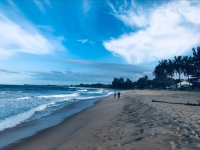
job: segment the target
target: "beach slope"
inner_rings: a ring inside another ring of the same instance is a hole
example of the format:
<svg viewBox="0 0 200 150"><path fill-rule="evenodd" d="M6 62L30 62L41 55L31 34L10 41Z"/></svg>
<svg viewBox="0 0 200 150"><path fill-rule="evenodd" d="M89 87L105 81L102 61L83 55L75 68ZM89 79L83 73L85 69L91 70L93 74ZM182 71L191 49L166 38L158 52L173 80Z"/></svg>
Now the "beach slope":
<svg viewBox="0 0 200 150"><path fill-rule="evenodd" d="M122 93L120 100L111 96L100 101L96 105L81 112L67 119L60 124L42 131L31 137L23 140L21 142L14 144L6 149L22 150L53 149L59 150L78 149L85 150L94 149L101 150L105 149L122 150L122 149L139 150L172 149L181 149L185 150L194 149L200 149L200 106L191 106L167 103L151 102L154 100L178 103L196 103L200 98L200 93L192 92L164 91L148 90L134 90Z"/></svg>

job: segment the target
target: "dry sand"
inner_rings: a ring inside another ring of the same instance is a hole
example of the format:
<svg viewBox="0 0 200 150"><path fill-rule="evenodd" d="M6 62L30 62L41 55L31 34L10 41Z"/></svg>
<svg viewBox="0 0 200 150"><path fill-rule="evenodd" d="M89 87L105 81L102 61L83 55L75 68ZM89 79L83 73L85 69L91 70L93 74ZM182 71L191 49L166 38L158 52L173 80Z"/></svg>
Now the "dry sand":
<svg viewBox="0 0 200 150"><path fill-rule="evenodd" d="M200 106L191 106L175 104L151 102L154 100L159 100L169 102L186 103L188 102L197 104L200 99L200 93L194 92L169 91L143 90L133 90L122 94L121 99L109 97L100 101L94 106L65 120L63 123L40 132L33 136L13 145L13 146L8 149L27 150L32 149L65 150L79 149L82 150L91 150L89 149L100 150L106 149L115 150L162 150L179 149L183 150L194 149L200 149Z"/></svg>

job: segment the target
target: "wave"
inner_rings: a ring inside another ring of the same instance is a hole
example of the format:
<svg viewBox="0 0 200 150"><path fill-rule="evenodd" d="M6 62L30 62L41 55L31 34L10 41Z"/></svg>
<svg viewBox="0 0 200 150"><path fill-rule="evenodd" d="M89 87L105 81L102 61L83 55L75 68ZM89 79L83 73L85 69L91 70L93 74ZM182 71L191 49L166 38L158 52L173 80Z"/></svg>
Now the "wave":
<svg viewBox="0 0 200 150"><path fill-rule="evenodd" d="M1 95L14 94L18 93L16 94L21 93L23 92L21 91L1 91L0 94Z"/></svg>
<svg viewBox="0 0 200 150"><path fill-rule="evenodd" d="M68 97L66 98L72 97L76 97L80 95L78 93L74 93L72 94L67 94L53 95L44 95L34 97L36 98L40 98L38 99L45 98L64 98ZM27 100L31 98L32 97L25 96L27 97L22 97L16 99L20 100Z"/></svg>
<svg viewBox="0 0 200 150"><path fill-rule="evenodd" d="M90 94L100 94L104 92L100 92L96 91L97 92L87 92Z"/></svg>
<svg viewBox="0 0 200 150"><path fill-rule="evenodd" d="M66 94L52 95L48 95L36 96L36 98L59 98L72 97L76 97L80 95L78 93L74 93L72 94Z"/></svg>
<svg viewBox="0 0 200 150"><path fill-rule="evenodd" d="M83 92L87 92L87 89L80 89L82 90L78 90L76 91Z"/></svg>
<svg viewBox="0 0 200 150"><path fill-rule="evenodd" d="M35 114L35 113L43 110L46 109L47 105L48 104L43 104L45 105L41 105L37 107L23 113L21 113L17 115L7 118L4 120L0 122L0 131L2 131L7 128L11 128L23 122Z"/></svg>
<svg viewBox="0 0 200 150"><path fill-rule="evenodd" d="M90 96L86 97L78 97L77 99L81 100L92 99L100 97L103 97L101 96Z"/></svg>
<svg viewBox="0 0 200 150"><path fill-rule="evenodd" d="M23 122L41 118L45 116L45 115L49 115L54 111L63 107L71 103L76 102L80 100L84 100L98 98L102 98L111 94L113 94L113 92L105 91L105 89L76 88L76 91L72 92L62 91L67 93L60 94L60 93L53 94L44 93L44 95L41 91L40 94L36 96L37 95L34 95L39 93L25 92L22 93L26 93L26 95L20 95L22 94L17 95L13 94L15 99L19 100L19 104L15 103L18 107L18 104L19 106L15 112L20 109L22 105L26 105L28 101L25 101L25 100L34 99L33 104L42 103L44 103L39 106L34 108L31 108L28 110L19 114L16 114L3 120L0 119L0 131L1 131L7 128L11 128L16 126L22 123ZM21 92L23 91L13 91L15 92L7 91L1 91L0 93L6 94L8 93L12 93ZM24 100L24 104L23 101L23 99ZM85 92L83 93L80 92Z"/></svg>
<svg viewBox="0 0 200 150"><path fill-rule="evenodd" d="M20 100L27 100L31 98L32 97L25 96L27 97L22 97L16 99Z"/></svg>
<svg viewBox="0 0 200 150"><path fill-rule="evenodd" d="M109 96L113 94L115 92L110 92L105 95L108 96Z"/></svg>
<svg viewBox="0 0 200 150"><path fill-rule="evenodd" d="M82 100L91 99L98 98L102 97L102 98L113 94L113 92L110 92L105 95L98 96L94 96L82 97L81 97L76 98Z"/></svg>
<svg viewBox="0 0 200 150"><path fill-rule="evenodd" d="M53 105L60 102L66 102L64 101L70 102L75 100L71 100L70 98L64 98L66 99L62 99L51 102L50 105Z"/></svg>
<svg viewBox="0 0 200 150"><path fill-rule="evenodd" d="M50 102L51 103L41 105L30 110L16 115L5 119L0 121L0 131L3 131L5 129L14 127L18 125L32 117L36 112L39 112L44 110L48 108L49 107L53 107L58 105L59 106L58 102L62 102L66 101L70 103L74 101L70 98L65 98L63 99L57 100ZM73 94L65 94L59 95L43 96L39 96L42 98L56 97L77 96L79 95L75 93ZM29 97L22 97L17 99L22 100L23 100L31 98ZM42 117L44 116L40 116L40 118ZM55 110L54 108L53 112Z"/></svg>
<svg viewBox="0 0 200 150"><path fill-rule="evenodd" d="M90 94L100 94L104 92L101 88L100 90L92 92L87 92Z"/></svg>

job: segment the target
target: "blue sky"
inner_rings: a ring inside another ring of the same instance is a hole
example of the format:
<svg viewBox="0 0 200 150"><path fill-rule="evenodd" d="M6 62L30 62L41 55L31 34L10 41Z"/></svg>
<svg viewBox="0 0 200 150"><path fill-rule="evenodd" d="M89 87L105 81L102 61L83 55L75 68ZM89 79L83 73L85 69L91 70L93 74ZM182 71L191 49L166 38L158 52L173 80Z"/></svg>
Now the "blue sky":
<svg viewBox="0 0 200 150"><path fill-rule="evenodd" d="M111 83L114 77L121 77L128 78L134 81L145 75L152 79L152 71L159 61L163 59L173 59L174 56L181 55L191 55L191 49L200 45L200 2L197 0L190 1L184 0L165 0L161 1L149 0L114 0L105 0L101 1L95 0L42 0L9 0L0 2L0 84L59 84L100 83Z"/></svg>

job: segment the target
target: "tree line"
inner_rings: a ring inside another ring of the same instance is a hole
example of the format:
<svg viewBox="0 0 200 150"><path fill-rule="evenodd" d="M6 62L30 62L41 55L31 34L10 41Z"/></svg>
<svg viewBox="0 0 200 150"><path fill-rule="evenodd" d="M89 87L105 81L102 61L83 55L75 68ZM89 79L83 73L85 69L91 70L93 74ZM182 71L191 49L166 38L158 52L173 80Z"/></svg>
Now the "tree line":
<svg viewBox="0 0 200 150"><path fill-rule="evenodd" d="M136 88L142 89L147 88L164 88L169 87L174 84L177 85L177 83L179 83L181 88L181 75L184 75L189 83L189 87L191 82L194 88L195 87L200 87L200 47L195 48L192 48L192 56L174 56L174 59L163 60L159 61L158 65L156 65L155 70L154 68L153 74L155 78L153 80L149 80L147 76L142 77L137 80L138 81L133 82L129 79L128 78L125 82L123 78L116 78L112 81L111 88L129 89ZM178 79L174 79L174 75L178 75Z"/></svg>
<svg viewBox="0 0 200 150"><path fill-rule="evenodd" d="M191 82L195 85L193 86L199 87L200 71L200 47L197 47L197 49L193 48L192 47L193 56L175 56L173 60L167 59L169 60L161 60L155 68L153 72L154 77L155 75L155 81L156 79L158 83L159 81L159 86L164 88L175 83L173 78L175 74L178 75L180 84L180 88L181 86L181 78L180 80L181 75L185 75L183 76L187 77L188 82L191 83Z"/></svg>
<svg viewBox="0 0 200 150"><path fill-rule="evenodd" d="M71 85L69 86L80 87L86 87L99 88L110 88L111 87L110 84L104 84L100 83L92 84L84 84L82 83L78 85Z"/></svg>
<svg viewBox="0 0 200 150"><path fill-rule="evenodd" d="M148 76L145 75L134 82L132 81L128 78L126 80L123 78L114 78L111 84L103 84L99 83L95 84L85 84L75 85L77 86L86 87L105 88L126 89L130 89L137 88L141 89L150 88L164 88L169 87L174 84L177 85L177 83L180 83L180 88L181 86L181 75L183 75L187 77L187 81L192 84L193 87L200 87L200 47L195 48L192 48L192 56L174 56L174 59L166 59L159 61L154 70L152 73L153 74L155 78L152 80L148 79ZM178 79L174 79L175 75L178 75Z"/></svg>

